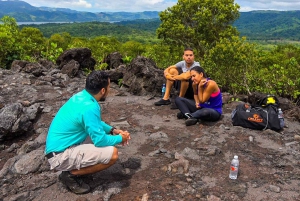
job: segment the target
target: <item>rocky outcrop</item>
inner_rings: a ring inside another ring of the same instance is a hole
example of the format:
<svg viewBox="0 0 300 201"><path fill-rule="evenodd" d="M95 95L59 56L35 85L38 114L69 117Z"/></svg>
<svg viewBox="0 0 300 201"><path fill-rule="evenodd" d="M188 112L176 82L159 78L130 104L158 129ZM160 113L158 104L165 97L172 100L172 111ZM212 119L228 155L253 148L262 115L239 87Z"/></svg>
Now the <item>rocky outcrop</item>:
<svg viewBox="0 0 300 201"><path fill-rule="evenodd" d="M91 50L87 48L74 48L66 51L61 54L56 61L56 65L57 64L59 69L62 69L70 62L74 63L74 61L78 62L77 67L78 69L83 70L83 69L94 70L95 65L96 63L95 59L91 57ZM71 64L68 66L72 66Z"/></svg>
<svg viewBox="0 0 300 201"><path fill-rule="evenodd" d="M127 87L129 92L135 95L148 95L150 94L154 96L156 95L160 95L161 93L161 89L162 85L165 81L162 70L157 68L155 63L153 60L143 57L139 56L132 61L126 69L126 71L124 74L122 84L126 86Z"/></svg>
<svg viewBox="0 0 300 201"><path fill-rule="evenodd" d="M32 63L25 61L14 61L10 70L1 69L0 74L1 80L1 94L0 103L1 107L0 114L0 140L21 135L32 130L32 126L34 121L53 107L52 105L44 107L45 101L53 99L62 100L66 100L69 95L75 93L84 86L85 79L80 62L85 61L90 59L90 52L86 49L72 49L63 53L58 59L60 64L65 64L62 68L44 60L36 63ZM162 70L158 69L152 60L142 57L138 57L132 61L130 66L122 65L115 69L107 71L110 75L112 81L119 82L120 78L122 80L121 84L131 93L135 95L147 95L154 96L160 93L160 88L164 80ZM69 60L69 58L77 58L81 55L79 61ZM65 90L61 90L67 87L69 87Z"/></svg>
<svg viewBox="0 0 300 201"><path fill-rule="evenodd" d="M117 68L124 63L123 62L122 56L119 52L116 52L112 53L105 57L105 60L104 58L103 63L106 63L108 65L107 68L108 70L112 69L116 69Z"/></svg>
<svg viewBox="0 0 300 201"><path fill-rule="evenodd" d="M163 70L159 69L158 68L153 60L151 59L140 56L136 57L138 58L133 59L129 65L127 66L123 64L114 69L109 70L108 72L110 75L111 81L121 85L129 92L134 95L143 96L152 96L152 97L161 95L161 88L163 83L165 83L165 79L163 75Z"/></svg>
<svg viewBox="0 0 300 201"><path fill-rule="evenodd" d="M30 107L23 107L21 103L14 103L12 104L8 104L0 110L0 141L1 141L7 138L7 139L11 139L22 134L31 130L33 122L40 111L40 104L37 103L29 106Z"/></svg>
<svg viewBox="0 0 300 201"><path fill-rule="evenodd" d="M53 184L59 185L56 172L50 171L48 163L44 155L44 151L47 131L52 120L58 110L71 96L84 88L85 77L82 71L82 64L87 60L91 61L89 51L74 49L60 57L59 66L44 60L37 63L32 63L25 61L14 61L11 70L0 69L0 187L0 200L42 200L44 189L49 188L49 194L53 195ZM233 139L231 135L238 133L253 133L239 127L235 128L231 127L230 114L235 103L230 101L230 95L226 94L226 102L224 106L224 117L217 127L206 125L200 129L188 130L184 127L174 124L169 108L162 111L162 107L154 108L153 103L144 100L144 105L139 102L145 96L147 98L160 95L161 86L164 81L162 70L158 69L152 60L144 57L137 57L127 66L123 64L108 71L113 82L121 82L122 87L112 83L111 94L130 94L114 106L113 103L123 97L112 97L112 101L102 104L103 109L108 116L117 120L113 125L131 128L135 146L151 146L143 149L144 153L139 153L138 147L130 147L128 153L134 156L138 155L144 160L149 157L147 162L152 161L163 161L160 156L166 157L168 161L166 165L170 164L171 158L180 145L194 147L181 149L180 153L185 157L185 162L175 168L174 164L171 173L164 174L165 177L180 170L182 164L185 171L194 171L201 172L198 167L204 167L205 162L195 167L194 163L203 159L206 154L212 157L232 145L222 135L228 135L228 139ZM122 162L122 157L127 154L126 149L121 147L121 160L110 169L100 175L96 175L88 181L94 191L88 196L101 195L108 197L114 194L104 189L115 189L116 194L120 192L122 188L128 184L136 169L140 168L141 161L136 158L131 158ZM295 129L287 130L285 135L270 131L265 131L260 135L271 136L277 141L285 137L286 146L297 146L295 142L289 142L297 133ZM299 108L294 106L290 102L284 107L286 99L280 99L285 114L294 114L293 120L299 120ZM246 156L255 151L253 141L251 145L243 143L233 149L245 149ZM187 191L195 186L203 188L202 180L200 183L184 183ZM189 182L194 180L201 181L195 174L186 174ZM166 132L174 132L173 134L162 136L160 130L163 126L167 126ZM54 193L63 196L67 192L58 187ZM296 155L290 164L296 164L299 155ZM168 178L167 186L173 186L172 179ZM277 166L269 162L261 162L265 164L272 164L271 169ZM299 152L295 149L290 148L289 153ZM146 177L146 180L156 178L152 175ZM154 150L158 147L151 156L147 154ZM180 191L183 196L184 192L179 184ZM227 163L222 156L221 163ZM285 168L285 162L279 166ZM245 139L249 136L242 136L241 139ZM269 142L263 146L271 146ZM148 182L140 182L141 186ZM76 200L73 196L68 200ZM160 134L155 139L155 133ZM293 121L290 125L297 124ZM220 145L225 143L225 148ZM258 140L260 134L256 134ZM93 200L99 200L99 196ZM103 190L99 187L104 185ZM291 159L291 155L286 155ZM211 142L213 146L209 147Z"/></svg>

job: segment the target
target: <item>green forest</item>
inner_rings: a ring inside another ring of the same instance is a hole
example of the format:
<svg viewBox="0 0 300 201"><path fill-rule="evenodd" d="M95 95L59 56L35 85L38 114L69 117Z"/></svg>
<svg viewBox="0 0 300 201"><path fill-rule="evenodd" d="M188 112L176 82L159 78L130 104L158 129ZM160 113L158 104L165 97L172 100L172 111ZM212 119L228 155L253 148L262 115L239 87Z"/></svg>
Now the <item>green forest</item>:
<svg viewBox="0 0 300 201"><path fill-rule="evenodd" d="M177 4L160 13L159 20L155 19L118 22L119 23L96 22L30 25L18 26L16 21L13 17L5 16L1 18L0 31L0 64L1 68L9 69L13 60L24 60L35 62L41 59L47 59L54 62L62 52L68 49L78 47L87 47L91 49L92 55L97 60L96 69L105 69L107 65L103 61L107 55L116 51L121 53L126 64L130 63L132 59L140 55L154 60L158 68L164 69L182 60L182 52L185 47L193 47L195 54L195 60L200 62L211 78L217 81L223 92L228 92L232 94L248 94L256 91L286 97L295 101L299 101L300 93L300 46L296 43L286 43L293 38L281 36L271 39L277 43L272 43L264 38L247 37L235 25L240 17L239 6L231 0L212 0L204 1L193 0L187 5L184 0L179 0Z"/></svg>
<svg viewBox="0 0 300 201"><path fill-rule="evenodd" d="M99 36L105 36L117 38L116 39L121 42L126 42L132 40L137 41L143 43L157 43L156 30L159 26L160 22L158 19L141 19L143 20L124 21L112 23L106 22L84 22L80 23L76 22L72 23L52 23L42 24L20 25L20 30L24 27L33 27L38 29L42 32L44 36L48 38L52 35L57 33L61 34L65 32L69 33L73 37L93 38Z"/></svg>
<svg viewBox="0 0 300 201"><path fill-rule="evenodd" d="M285 43L288 41L292 41L295 43L300 40L300 11L253 11L249 12L240 12L239 18L234 21L232 25L237 28L241 37L246 36L248 41L254 41L262 44L271 43L276 44L281 43ZM123 42L138 36L146 36L138 38L142 43L147 38L151 37L151 40L157 41L156 32L157 28L161 25L161 20L158 18L153 18L151 19L143 19L129 20L111 23L98 21L84 22L54 23L42 24L20 25L20 28L27 26L35 27L41 30L45 37L50 37L52 34L57 33L67 32L76 37L95 37L100 35L113 36Z"/></svg>

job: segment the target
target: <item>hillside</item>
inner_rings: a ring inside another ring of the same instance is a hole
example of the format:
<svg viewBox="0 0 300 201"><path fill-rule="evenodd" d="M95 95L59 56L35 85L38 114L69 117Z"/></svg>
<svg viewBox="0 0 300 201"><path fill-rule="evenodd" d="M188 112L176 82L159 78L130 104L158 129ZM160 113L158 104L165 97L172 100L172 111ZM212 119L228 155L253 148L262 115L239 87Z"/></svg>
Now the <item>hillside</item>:
<svg viewBox="0 0 300 201"><path fill-rule="evenodd" d="M289 40L296 41L300 40L300 11L253 11L251 12L241 12L240 18L233 24L238 30L240 32L240 36L245 36L250 40ZM20 28L27 26L35 27L41 30L46 37L50 37L52 34L56 33L69 32L72 36L83 37L92 37L102 35L114 36L124 42L124 36L128 35L135 36L149 36L155 38L156 36L156 30L159 26L161 22L157 17L153 19L143 19L129 20L112 23L102 22L67 23L60 24L56 23L36 25L21 25Z"/></svg>
<svg viewBox="0 0 300 201"><path fill-rule="evenodd" d="M6 15L13 17L19 22L78 22L99 21L106 22L126 20L158 18L158 13L160 12L154 11L148 11L132 13L130 12L116 12L110 13L112 12L105 13L101 12L97 13L87 12L82 12L69 9L61 8L37 7L32 6L24 1L0 1L0 18Z"/></svg>
<svg viewBox="0 0 300 201"><path fill-rule="evenodd" d="M103 35L111 35L121 37L122 33L143 36L155 36L155 32L160 23L159 16L159 12L155 11L133 12L102 12L98 13L86 12L81 12L69 9L63 8L35 7L23 1L0 1L0 18L7 15L15 18L17 22L78 22L77 24L70 25L70 23L64 24L38 25L37 28L40 28L46 37L50 37L53 33L68 32L73 36L88 37ZM250 40L291 40L295 41L300 40L300 11L268 11L261 11L241 12L239 19L235 21L233 25L236 26L241 36L245 36ZM88 24L80 23L79 22L118 22L113 25L109 24L93 24L92 27ZM75 28L75 25L81 28Z"/></svg>
<svg viewBox="0 0 300 201"><path fill-rule="evenodd" d="M80 23L76 22L72 23L53 23L24 25L19 26L21 29L28 26L38 28L42 32L45 37L49 38L52 34L57 33L61 33L65 32L69 33L72 37L82 37L89 38L99 36L109 36L117 38L121 42L125 42L130 40L134 40L142 43L149 42L151 43L157 40L155 31L161 22L157 19L151 19L147 20L139 19L140 20L129 21L125 21L113 23L105 22L86 22Z"/></svg>
<svg viewBox="0 0 300 201"><path fill-rule="evenodd" d="M300 40L300 11L253 11L249 12L241 12L240 18L234 23L234 27L235 25L239 31L241 36L247 36L247 38L254 40L276 40L283 39L296 40Z"/></svg>

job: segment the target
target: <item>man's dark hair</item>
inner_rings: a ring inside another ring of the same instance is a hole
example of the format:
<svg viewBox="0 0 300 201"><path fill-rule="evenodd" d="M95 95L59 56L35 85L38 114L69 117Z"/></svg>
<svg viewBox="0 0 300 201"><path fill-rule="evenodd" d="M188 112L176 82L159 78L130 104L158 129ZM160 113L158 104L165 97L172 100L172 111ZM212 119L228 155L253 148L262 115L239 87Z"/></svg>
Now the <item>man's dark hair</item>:
<svg viewBox="0 0 300 201"><path fill-rule="evenodd" d="M193 49L189 47L187 47L184 49L184 53L186 51L192 51L193 53Z"/></svg>
<svg viewBox="0 0 300 201"><path fill-rule="evenodd" d="M203 73L203 75L206 79L207 77L207 75L202 67L198 66L196 66L192 68L191 71L193 71L193 70L199 73L199 74L202 73Z"/></svg>
<svg viewBox="0 0 300 201"><path fill-rule="evenodd" d="M92 71L88 76L86 79L85 89L91 94L94 95L98 93L102 88L107 88L109 83L109 75L104 71Z"/></svg>

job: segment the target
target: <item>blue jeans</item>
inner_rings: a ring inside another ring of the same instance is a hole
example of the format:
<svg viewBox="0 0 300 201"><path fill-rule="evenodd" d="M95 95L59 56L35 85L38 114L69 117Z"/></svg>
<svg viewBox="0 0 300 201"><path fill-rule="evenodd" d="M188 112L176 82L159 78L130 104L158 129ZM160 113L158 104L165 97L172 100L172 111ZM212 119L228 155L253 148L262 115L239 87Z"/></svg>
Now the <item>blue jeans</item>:
<svg viewBox="0 0 300 201"><path fill-rule="evenodd" d="M175 103L180 111L184 114L187 113L191 114L194 118L207 121L216 121L220 119L221 115L220 113L213 109L209 108L203 108L197 109L195 105L195 101L194 100L181 97L176 97L175 102Z"/></svg>

